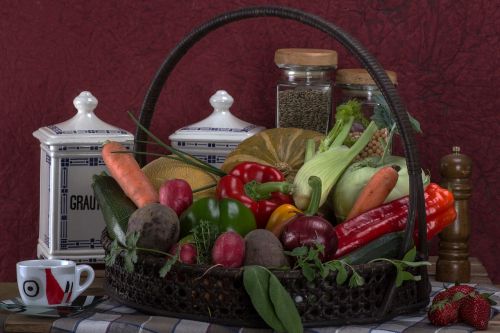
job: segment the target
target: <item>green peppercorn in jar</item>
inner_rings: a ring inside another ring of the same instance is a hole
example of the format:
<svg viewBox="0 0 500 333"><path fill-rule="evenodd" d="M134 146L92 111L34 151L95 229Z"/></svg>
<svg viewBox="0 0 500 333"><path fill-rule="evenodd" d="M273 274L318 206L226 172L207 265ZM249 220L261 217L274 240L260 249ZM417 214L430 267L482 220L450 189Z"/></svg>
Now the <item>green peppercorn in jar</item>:
<svg viewBox="0 0 500 333"><path fill-rule="evenodd" d="M318 131L326 134L330 126L332 110L332 92L333 84L332 75L337 66L337 52L332 50L314 49L298 49L278 49L275 53L275 62L281 70L281 77L277 85L277 102L276 127L292 127Z"/></svg>

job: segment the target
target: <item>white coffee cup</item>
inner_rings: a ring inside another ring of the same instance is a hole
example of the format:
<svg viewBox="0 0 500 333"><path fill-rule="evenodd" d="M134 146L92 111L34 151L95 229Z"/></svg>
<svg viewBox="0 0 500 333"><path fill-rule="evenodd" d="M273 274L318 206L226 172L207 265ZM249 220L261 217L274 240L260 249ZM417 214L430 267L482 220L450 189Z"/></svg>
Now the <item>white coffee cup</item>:
<svg viewBox="0 0 500 333"><path fill-rule="evenodd" d="M94 270L89 265L76 265L75 261L63 260L28 260L19 262L16 264L17 274L17 281L19 292L23 301L26 305L49 306L68 305L85 290L90 286L94 279ZM88 276L83 284L80 284L80 277L83 272L87 272Z"/></svg>

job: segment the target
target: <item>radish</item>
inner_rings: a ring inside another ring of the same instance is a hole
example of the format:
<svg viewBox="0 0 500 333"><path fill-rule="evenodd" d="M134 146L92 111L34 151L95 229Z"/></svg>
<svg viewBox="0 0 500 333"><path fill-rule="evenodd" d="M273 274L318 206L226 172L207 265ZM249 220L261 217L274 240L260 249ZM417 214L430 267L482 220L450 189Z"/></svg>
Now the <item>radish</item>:
<svg viewBox="0 0 500 333"><path fill-rule="evenodd" d="M195 245L191 243L184 243L180 245L179 261L185 264L196 264L197 262L197 250ZM177 243L171 248L172 249L168 252L173 255L177 252L179 247L179 243Z"/></svg>
<svg viewBox="0 0 500 333"><path fill-rule="evenodd" d="M172 179L164 182L159 190L159 202L163 205L169 207L175 211L178 216L192 204L193 200L193 195L192 190L188 182L182 179Z"/></svg>
<svg viewBox="0 0 500 333"><path fill-rule="evenodd" d="M233 231L227 231L229 232L222 233L216 240L212 249L212 262L215 264L219 264L227 268L236 268L242 266L245 256L245 242L243 238L237 233Z"/></svg>

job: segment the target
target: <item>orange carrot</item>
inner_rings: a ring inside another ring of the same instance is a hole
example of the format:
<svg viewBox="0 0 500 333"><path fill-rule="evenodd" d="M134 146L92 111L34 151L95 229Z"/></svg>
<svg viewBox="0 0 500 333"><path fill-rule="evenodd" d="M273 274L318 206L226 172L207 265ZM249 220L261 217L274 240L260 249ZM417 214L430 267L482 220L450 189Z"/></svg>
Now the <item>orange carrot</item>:
<svg viewBox="0 0 500 333"><path fill-rule="evenodd" d="M386 166L375 172L360 193L349 213L346 219L347 220L357 216L369 210L379 206L383 203L396 184L398 179L398 172L393 166Z"/></svg>
<svg viewBox="0 0 500 333"><path fill-rule="evenodd" d="M113 152L126 151L128 150L120 143L112 141L106 141L102 150L102 156L107 168L111 175L117 182L128 197L140 208L150 203L158 202L159 198L157 192L147 177L143 172L137 162L131 154L121 153L115 153Z"/></svg>

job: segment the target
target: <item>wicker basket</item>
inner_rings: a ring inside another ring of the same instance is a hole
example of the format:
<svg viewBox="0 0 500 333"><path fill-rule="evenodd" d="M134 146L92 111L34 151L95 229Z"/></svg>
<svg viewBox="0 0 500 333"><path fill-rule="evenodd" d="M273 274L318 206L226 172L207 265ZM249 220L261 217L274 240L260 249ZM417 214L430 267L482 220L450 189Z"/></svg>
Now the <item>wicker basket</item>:
<svg viewBox="0 0 500 333"><path fill-rule="evenodd" d="M266 325L254 309L248 296L243 287L241 269L214 268L207 272L207 266L176 264L165 278L160 278L158 272L165 259L151 256L142 256L137 264L133 273L127 273L120 257L113 266L107 266L105 288L110 295L123 303L148 313L232 325L258 327ZM421 281L407 281L399 288L395 287L395 268L389 263L379 262L355 267L367 282L361 287L338 286L335 282L336 273L332 273L325 279L319 279L310 283L297 271L275 271L276 275L295 301L304 325L310 327L377 322L386 320L400 314L413 312L427 305L430 288L426 267L415 268L412 272L422 276ZM419 239L426 239L425 211L421 171L408 117L395 88L378 62L361 44L336 26L318 17L298 10L281 7L253 7L226 13L218 16L194 30L175 47L159 69L146 95L139 119L142 125L149 128L158 97L170 73L185 53L199 40L211 31L228 23L254 17L269 16L295 20L318 29L332 36L354 55L363 64L379 87L395 117L404 145L410 182L410 205L404 241L400 253L405 253L412 245L412 232L418 219ZM138 128L136 135L136 151L146 151L146 134ZM418 252L421 259L427 259L427 242L419 242ZM101 238L105 251L109 253L110 241L105 229ZM141 164L145 164L145 156L135 156Z"/></svg>

